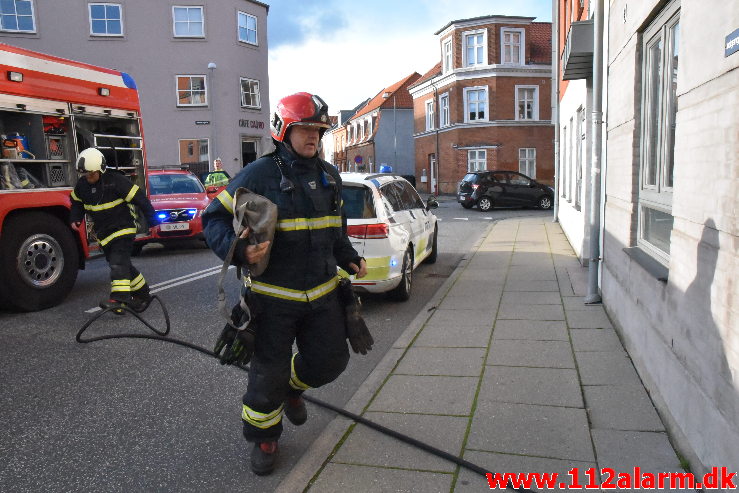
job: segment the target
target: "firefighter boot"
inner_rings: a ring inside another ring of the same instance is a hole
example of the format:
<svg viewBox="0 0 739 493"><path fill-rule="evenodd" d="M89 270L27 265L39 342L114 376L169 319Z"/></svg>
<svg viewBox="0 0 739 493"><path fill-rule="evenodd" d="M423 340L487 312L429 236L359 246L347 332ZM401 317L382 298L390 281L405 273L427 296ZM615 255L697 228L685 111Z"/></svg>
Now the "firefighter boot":
<svg viewBox="0 0 739 493"><path fill-rule="evenodd" d="M137 313L141 313L145 311L148 307L152 300L152 296L148 295L133 295L131 301L127 304L131 309Z"/></svg>
<svg viewBox="0 0 739 493"><path fill-rule="evenodd" d="M117 315L122 315L124 311L120 308L126 304L118 300L112 299L108 299L100 302L99 306L103 309L109 309Z"/></svg>
<svg viewBox="0 0 739 493"><path fill-rule="evenodd" d="M268 475L272 473L275 467L277 452L277 441L271 442L255 443L251 453L250 462L251 460L251 468L254 473L259 476Z"/></svg>
<svg viewBox="0 0 739 493"><path fill-rule="evenodd" d="M307 411L304 399L300 396L293 397L288 397L285 403L284 411L285 415L291 423L297 426L304 424L307 420Z"/></svg>

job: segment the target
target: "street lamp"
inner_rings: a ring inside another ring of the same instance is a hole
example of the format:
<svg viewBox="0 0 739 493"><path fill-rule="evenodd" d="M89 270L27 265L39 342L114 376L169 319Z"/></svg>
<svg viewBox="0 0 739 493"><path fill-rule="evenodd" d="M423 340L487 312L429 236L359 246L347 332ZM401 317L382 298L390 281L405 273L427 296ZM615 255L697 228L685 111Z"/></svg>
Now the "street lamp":
<svg viewBox="0 0 739 493"><path fill-rule="evenodd" d="M209 82L211 99L210 103L211 111L211 142L209 146L209 152L212 147L212 154L214 157L218 157L216 141L217 136L216 125L216 113L215 82L214 73L217 67L216 62L209 62L207 67L209 72ZM208 157L209 161L208 166L208 170L210 170L210 154Z"/></svg>

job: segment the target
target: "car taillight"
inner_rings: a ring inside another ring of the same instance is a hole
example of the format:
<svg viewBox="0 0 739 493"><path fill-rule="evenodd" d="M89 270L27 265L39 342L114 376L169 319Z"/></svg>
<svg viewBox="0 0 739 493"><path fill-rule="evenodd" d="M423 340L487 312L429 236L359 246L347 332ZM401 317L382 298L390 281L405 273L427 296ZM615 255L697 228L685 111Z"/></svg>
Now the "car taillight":
<svg viewBox="0 0 739 493"><path fill-rule="evenodd" d="M373 239L388 238L389 226L383 222L379 224L359 225L349 225L347 228L347 232L348 236L363 239Z"/></svg>
<svg viewBox="0 0 739 493"><path fill-rule="evenodd" d="M477 189L479 186L479 184L473 184L471 185L473 190L473 191Z"/></svg>

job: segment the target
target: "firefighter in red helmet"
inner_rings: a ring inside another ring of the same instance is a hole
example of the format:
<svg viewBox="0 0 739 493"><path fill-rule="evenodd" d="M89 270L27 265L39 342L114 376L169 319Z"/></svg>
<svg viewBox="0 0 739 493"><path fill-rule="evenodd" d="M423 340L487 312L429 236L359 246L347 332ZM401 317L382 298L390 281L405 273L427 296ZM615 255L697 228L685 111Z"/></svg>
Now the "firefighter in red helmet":
<svg viewBox="0 0 739 493"><path fill-rule="evenodd" d="M205 211L203 218L207 242L218 256L225 260L234 241L233 263L241 267L260 263L270 249L266 268L258 275L252 275L247 297L249 308L249 330L236 331L232 329L245 323L244 312L237 304L216 346L216 353L231 354L239 347L237 362L244 363L252 353L247 390L242 399L243 434L253 445L250 468L258 475L270 474L275 466L277 443L283 429L282 413L295 425L303 424L308 416L301 394L306 390L321 386L333 381L344 371L349 359L347 336L355 352L367 353L373 342L365 325L361 337L357 337L346 317L347 310L340 300L337 266L358 277L367 275L366 262L353 248L346 234L346 219L342 212L340 175L334 167L318 157L321 137L330 125L327 105L319 96L301 92L280 99L271 122L271 132L276 149L244 167ZM267 198L277 206L277 220L273 242L256 243L248 238L236 238L233 226L235 193L241 187ZM299 352L291 354L294 341ZM233 362L234 358L225 357L226 362Z"/></svg>

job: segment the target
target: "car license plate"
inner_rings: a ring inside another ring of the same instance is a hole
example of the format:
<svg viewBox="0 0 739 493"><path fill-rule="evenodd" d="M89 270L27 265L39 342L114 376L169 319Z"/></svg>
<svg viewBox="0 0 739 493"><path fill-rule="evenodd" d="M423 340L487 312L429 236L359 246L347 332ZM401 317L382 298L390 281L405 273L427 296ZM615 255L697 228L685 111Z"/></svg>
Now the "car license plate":
<svg viewBox="0 0 739 493"><path fill-rule="evenodd" d="M160 225L160 231L174 231L189 230L189 223L166 223Z"/></svg>
<svg viewBox="0 0 739 493"><path fill-rule="evenodd" d="M466 197L462 194L459 195L459 200L464 200L465 198Z"/></svg>

